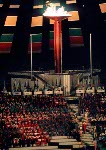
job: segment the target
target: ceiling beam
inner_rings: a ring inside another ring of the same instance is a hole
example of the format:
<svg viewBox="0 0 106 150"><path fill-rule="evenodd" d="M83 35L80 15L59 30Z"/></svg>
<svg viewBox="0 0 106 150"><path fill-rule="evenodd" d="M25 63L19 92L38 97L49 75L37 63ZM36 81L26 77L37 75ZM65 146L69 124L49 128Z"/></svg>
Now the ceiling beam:
<svg viewBox="0 0 106 150"><path fill-rule="evenodd" d="M4 0L3 3L3 5L0 9L0 37L1 37L4 26L5 22L8 12L10 4L10 1L12 0Z"/></svg>
<svg viewBox="0 0 106 150"><path fill-rule="evenodd" d="M33 9L33 0L26 0L22 0L20 4L19 10L19 14L18 16L15 30L13 40L11 51L11 57L14 58L10 60L12 60L11 63L12 68L11 69L14 67L14 69L20 70L23 69L22 66L24 67L27 66L28 52L28 47L30 39L30 34L31 24Z"/></svg>

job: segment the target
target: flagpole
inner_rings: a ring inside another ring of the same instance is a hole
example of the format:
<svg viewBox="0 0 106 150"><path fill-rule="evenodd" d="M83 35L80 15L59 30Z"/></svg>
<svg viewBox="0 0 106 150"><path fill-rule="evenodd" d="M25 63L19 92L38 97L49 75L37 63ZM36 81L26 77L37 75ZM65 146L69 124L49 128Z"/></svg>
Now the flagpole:
<svg viewBox="0 0 106 150"><path fill-rule="evenodd" d="M90 32L90 67L91 79L91 85L92 83L92 36Z"/></svg>
<svg viewBox="0 0 106 150"><path fill-rule="evenodd" d="M62 31L61 33L61 74L62 72Z"/></svg>
<svg viewBox="0 0 106 150"><path fill-rule="evenodd" d="M30 42L31 44L30 43L31 47L31 80L32 78L32 33L30 36Z"/></svg>

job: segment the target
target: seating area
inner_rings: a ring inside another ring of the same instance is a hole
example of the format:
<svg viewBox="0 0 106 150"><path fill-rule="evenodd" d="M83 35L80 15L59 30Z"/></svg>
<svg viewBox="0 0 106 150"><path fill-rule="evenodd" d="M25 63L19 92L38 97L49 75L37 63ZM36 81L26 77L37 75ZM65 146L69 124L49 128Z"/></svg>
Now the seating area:
<svg viewBox="0 0 106 150"><path fill-rule="evenodd" d="M50 140L52 136L58 135L63 136L68 136L69 131L70 129L70 125L72 122L72 118L68 109L67 103L63 97L59 97L53 96L55 97L47 96L39 96L35 97L29 96L22 97L24 96L7 96L1 95L0 98L0 113L1 119L2 133L4 133L0 136L5 137L2 142L4 146L11 147L23 147L28 146L26 147L33 146L42 146L47 145ZM8 138L8 144L6 141Z"/></svg>
<svg viewBox="0 0 106 150"><path fill-rule="evenodd" d="M95 95L89 94L91 95L86 95L81 101L81 106L80 108L81 112L82 112L87 116L88 120L89 124L90 123L92 127L89 131L92 135L94 139L98 144L98 149L99 149L103 150L102 149L106 148L106 106L105 95L99 94L93 94ZM105 143L103 144L101 146L101 143Z"/></svg>
<svg viewBox="0 0 106 150"><path fill-rule="evenodd" d="M99 150L101 150L106 147L105 145L106 141L106 129L105 118L106 116L105 111L105 107L106 101L103 101L98 94L96 95L87 95L84 97L80 97L79 104L73 103L68 103L69 99L68 100L61 96L48 96L44 95L34 96L24 96L0 95L0 134L1 139L0 143L0 147L6 149L11 148L9 149L27 148L33 147L36 149L50 149L61 149L83 150L85 147L89 149L94 149L96 140ZM103 143L105 144L100 144Z"/></svg>

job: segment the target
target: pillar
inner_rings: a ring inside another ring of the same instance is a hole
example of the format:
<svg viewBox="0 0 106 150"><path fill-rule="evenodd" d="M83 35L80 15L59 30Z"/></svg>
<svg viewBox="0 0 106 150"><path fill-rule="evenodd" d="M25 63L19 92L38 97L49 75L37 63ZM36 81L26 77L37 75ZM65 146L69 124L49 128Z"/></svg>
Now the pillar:
<svg viewBox="0 0 106 150"><path fill-rule="evenodd" d="M70 82L70 75L63 75L63 80L64 92L65 96L69 96L70 94L70 87L71 89Z"/></svg>
<svg viewBox="0 0 106 150"><path fill-rule="evenodd" d="M61 41L62 43L61 39L62 41L61 34L61 21L59 21L55 20L54 23L54 59L55 73L61 73Z"/></svg>

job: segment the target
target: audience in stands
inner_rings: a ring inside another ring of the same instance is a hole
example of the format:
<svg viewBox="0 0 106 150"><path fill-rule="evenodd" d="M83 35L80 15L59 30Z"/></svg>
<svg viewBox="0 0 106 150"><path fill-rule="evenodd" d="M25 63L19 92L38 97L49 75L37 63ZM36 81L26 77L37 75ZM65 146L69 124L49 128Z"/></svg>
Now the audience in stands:
<svg viewBox="0 0 106 150"><path fill-rule="evenodd" d="M101 141L106 143L106 98L104 94L104 96L101 94L93 94L95 95L89 94L88 96L88 94L83 98L81 99L80 108L81 112L85 113L86 112L88 113L88 117L89 121L93 127L93 131L92 129L91 132L94 138L94 142L96 138L96 141L99 141L97 142Z"/></svg>
<svg viewBox="0 0 106 150"><path fill-rule="evenodd" d="M85 116L85 122L82 122L82 128L79 127L77 123L77 116L73 116L68 107L68 105L65 99L61 96L11 96L0 95L0 119L1 117L0 124L0 148L4 147L6 149L9 147L19 147L32 146L39 145L37 146L43 145L47 145L47 144L53 136L58 135L65 135L69 137L70 138L76 138L78 142L79 140L80 142L80 137L82 133L86 133L86 123L89 122L95 127L89 131L93 134L94 139L97 139L97 141L105 141L106 143L106 101L104 101L100 94L90 95L90 94L80 99L80 110L79 114L81 112L86 115Z"/></svg>
<svg viewBox="0 0 106 150"><path fill-rule="evenodd" d="M0 98L0 111L1 121L4 125L2 127L3 133L1 136L8 138L8 145L4 140L3 144L9 147L26 146L43 145L47 145L47 144L50 140L50 138L54 135L64 135L68 136L70 130L73 130L75 127L75 122L73 122L72 118L69 111L68 110L67 102L65 100L62 96L57 97L57 96L52 97L50 96L37 96L33 97L27 96L7 96L1 95ZM74 131L73 133L73 137L76 137L79 141L79 136L78 131Z"/></svg>

